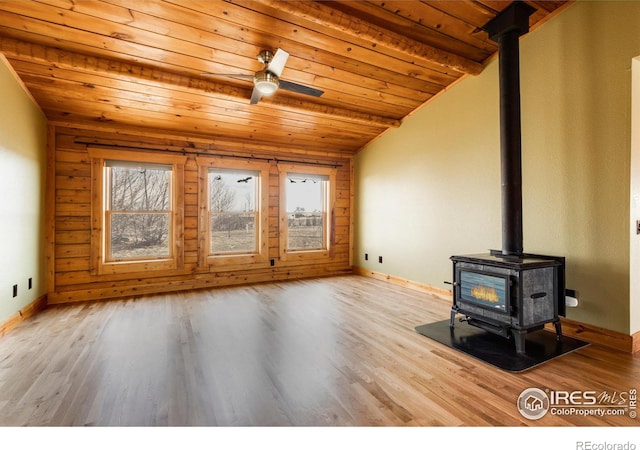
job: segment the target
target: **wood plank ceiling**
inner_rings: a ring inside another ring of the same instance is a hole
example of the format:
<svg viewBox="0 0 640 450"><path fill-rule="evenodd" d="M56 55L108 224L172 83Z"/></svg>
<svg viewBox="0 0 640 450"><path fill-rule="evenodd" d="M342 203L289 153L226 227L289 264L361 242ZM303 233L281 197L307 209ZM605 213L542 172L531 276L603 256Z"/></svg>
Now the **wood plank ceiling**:
<svg viewBox="0 0 640 450"><path fill-rule="evenodd" d="M0 52L4 54L47 116L55 123L105 127L126 132L161 132L174 135L200 137L245 148L264 146L276 149L316 152L323 151L350 156L389 128L398 127L404 118L463 76L479 74L498 48L480 28L511 2L490 0L414 1L386 0L382 1L170 0L78 0L0 1ZM280 78L324 91L320 98L281 90L251 106L252 79L202 75L207 72L251 75L264 67L255 57L261 50L282 48L291 54ZM532 28L561 10L568 1L526 1L538 10L531 18Z"/></svg>

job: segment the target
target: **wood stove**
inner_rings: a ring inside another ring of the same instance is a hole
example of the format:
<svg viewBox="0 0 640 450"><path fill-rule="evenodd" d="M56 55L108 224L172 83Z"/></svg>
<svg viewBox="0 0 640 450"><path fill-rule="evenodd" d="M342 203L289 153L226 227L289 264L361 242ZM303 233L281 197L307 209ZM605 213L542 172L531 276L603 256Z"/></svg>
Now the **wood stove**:
<svg viewBox="0 0 640 450"><path fill-rule="evenodd" d="M517 354L525 353L525 333L543 328L548 323L554 323L558 341L562 336L559 316L565 314L565 262L563 257L526 254L523 250L522 211L521 130L519 64L519 37L529 31L529 17L536 9L523 2L515 1L482 28L498 43L500 90L500 116L502 203L502 251L493 250L486 254L453 256L453 302L449 328L455 328L455 316L461 313L469 324L508 338L514 338Z"/></svg>
<svg viewBox="0 0 640 450"><path fill-rule="evenodd" d="M564 258L539 255L522 254L517 256L505 255L497 250L487 254L452 256L454 281L453 286L453 303L450 320L450 327L455 328L455 316L461 313L469 324L515 341L516 353L525 354L525 336L529 332L541 329L548 323L554 323L558 340L562 336L559 315L564 315Z"/></svg>

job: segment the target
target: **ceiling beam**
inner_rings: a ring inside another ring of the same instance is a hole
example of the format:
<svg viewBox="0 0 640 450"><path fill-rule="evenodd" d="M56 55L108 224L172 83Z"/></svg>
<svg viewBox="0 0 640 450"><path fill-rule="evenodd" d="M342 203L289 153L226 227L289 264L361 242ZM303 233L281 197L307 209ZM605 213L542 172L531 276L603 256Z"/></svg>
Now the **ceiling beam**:
<svg viewBox="0 0 640 450"><path fill-rule="evenodd" d="M252 89L237 87L204 79L156 69L134 64L76 53L62 50L37 44L0 36L0 50L7 58L42 63L62 68L82 69L113 77L134 79L155 85L179 87L203 93L212 94L218 97L237 102L242 101L248 104ZM294 110L301 113L312 113L348 122L365 124L383 128L398 128L402 121L392 118L384 117L353 110L279 96L260 103L260 107Z"/></svg>
<svg viewBox="0 0 640 450"><path fill-rule="evenodd" d="M482 72L483 68L482 64L414 40L390 30L359 19L322 4L322 2L308 1L297 2L282 0L261 0L261 3L280 11L300 17L333 30L340 31L356 38L362 39L374 45L388 48L416 58L467 74L476 75Z"/></svg>
<svg viewBox="0 0 640 450"><path fill-rule="evenodd" d="M93 122L83 122L55 120L48 123L58 127L102 133L112 133L111 137L93 137L84 144L109 145L117 148L118 144L130 143L129 139L125 138L121 140L119 136L143 136L147 138L167 139L175 141L173 145L164 146L166 150L176 150L191 154L201 154L214 153L219 151L238 152L257 157L270 156L276 159L277 155L283 154L316 158L315 162L326 162L326 158L343 160L352 158L352 154L341 151L329 150L323 147L314 148L308 147L303 149L298 146L289 146L272 142L251 141L244 139L236 139L197 135L191 135L185 139L185 134L167 130L142 130L138 127L131 127L124 125L97 124ZM158 145L152 145L141 143L138 148L144 150L150 147L158 148ZM175 144L184 141L183 145Z"/></svg>

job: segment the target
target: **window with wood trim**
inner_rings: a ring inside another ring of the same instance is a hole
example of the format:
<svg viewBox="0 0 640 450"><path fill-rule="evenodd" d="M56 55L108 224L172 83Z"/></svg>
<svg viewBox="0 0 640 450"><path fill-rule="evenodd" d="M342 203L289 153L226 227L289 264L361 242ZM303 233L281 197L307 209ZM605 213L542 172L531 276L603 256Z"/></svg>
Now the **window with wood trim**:
<svg viewBox="0 0 640 450"><path fill-rule="evenodd" d="M183 258L178 240L182 236L183 218L178 213L180 200L184 198L183 189L184 158L140 153L91 149L93 189L92 202L93 215L92 248L92 266L94 271L100 274L133 272L137 271L174 269L182 266Z"/></svg>
<svg viewBox="0 0 640 450"><path fill-rule="evenodd" d="M299 165L279 164L281 193L280 204L280 241L281 257L312 258L327 257L331 256L333 233L333 213L335 201L335 190L336 168Z"/></svg>
<svg viewBox="0 0 640 450"><path fill-rule="evenodd" d="M199 249L201 265L238 265L266 263L268 250L268 193L269 163L249 160L245 161L221 158L211 158L201 157L197 159L200 167L200 206L202 213L200 217L200 239L202 244Z"/></svg>
<svg viewBox="0 0 640 450"><path fill-rule="evenodd" d="M104 219L104 261L109 262L170 259L173 253L172 244L172 197L172 166L153 164L106 160L105 164L104 187L105 196Z"/></svg>

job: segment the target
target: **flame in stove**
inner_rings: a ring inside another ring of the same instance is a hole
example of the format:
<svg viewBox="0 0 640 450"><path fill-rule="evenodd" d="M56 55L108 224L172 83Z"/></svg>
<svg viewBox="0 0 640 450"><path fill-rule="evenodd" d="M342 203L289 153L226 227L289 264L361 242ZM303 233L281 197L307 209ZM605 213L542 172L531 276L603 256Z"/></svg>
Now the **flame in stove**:
<svg viewBox="0 0 640 450"><path fill-rule="evenodd" d="M499 303L500 301L499 297L495 289L491 287L487 287L481 284L471 287L470 293L474 298L492 303Z"/></svg>

